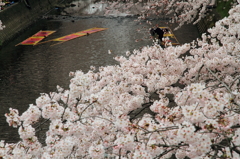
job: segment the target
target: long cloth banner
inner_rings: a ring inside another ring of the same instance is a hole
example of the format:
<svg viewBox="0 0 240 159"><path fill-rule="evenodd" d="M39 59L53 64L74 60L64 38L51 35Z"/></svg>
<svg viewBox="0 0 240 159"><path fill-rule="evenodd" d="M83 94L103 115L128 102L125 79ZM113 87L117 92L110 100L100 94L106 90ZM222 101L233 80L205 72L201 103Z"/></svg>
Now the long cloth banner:
<svg viewBox="0 0 240 159"><path fill-rule="evenodd" d="M39 43L40 44L52 41L59 41L59 43L55 44L54 44L51 46L55 45L71 40L76 38L90 34L101 31L108 29L106 28L92 28L85 30L74 33L58 38L46 41Z"/></svg>
<svg viewBox="0 0 240 159"><path fill-rule="evenodd" d="M22 45L35 45L37 44L46 37L50 35L56 31L42 31L42 30L38 32L37 33L30 37L18 44L15 46Z"/></svg>

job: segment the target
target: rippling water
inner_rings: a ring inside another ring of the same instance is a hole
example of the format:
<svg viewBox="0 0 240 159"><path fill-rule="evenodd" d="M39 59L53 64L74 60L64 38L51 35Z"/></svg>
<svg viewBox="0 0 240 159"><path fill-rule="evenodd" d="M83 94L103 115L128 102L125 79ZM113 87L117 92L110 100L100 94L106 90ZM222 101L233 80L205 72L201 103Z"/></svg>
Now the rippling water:
<svg viewBox="0 0 240 159"><path fill-rule="evenodd" d="M142 32L138 33L135 31L140 28L148 28L147 24L140 25L133 17L117 17L113 18L99 17L95 17L81 17L75 18L71 17L67 18L60 17L59 20L47 20L37 23L28 30L22 35L15 39L0 51L0 140L4 139L8 142L14 142L18 140L17 129L9 127L4 116L5 113L9 112L9 107L20 109L20 114L25 110L26 110L29 104L35 104L35 99L42 93L48 93L56 90L56 86L59 85L67 89L69 84L70 79L68 75L70 71L82 70L86 73L92 65L96 67L117 64L112 58L118 55L125 55L126 51L140 48L141 46L152 45L152 41L149 39L143 40L139 42L135 42L136 39L140 39L149 36L148 33L143 33L148 29L142 29ZM58 45L50 46L57 42L51 42L33 46L22 46L22 45L15 47L15 45L40 30L56 30L56 32L44 40L48 40L66 35L72 33L87 29L94 27L101 27L108 28L107 30L95 33L88 36L81 37ZM190 42L193 37L188 39L183 39L182 42ZM197 37L198 35L196 28L192 26L189 27L196 30L196 35L189 35ZM108 50L112 50L112 54L108 54ZM165 26L165 23L159 22L160 23ZM184 30L178 34L183 34Z"/></svg>

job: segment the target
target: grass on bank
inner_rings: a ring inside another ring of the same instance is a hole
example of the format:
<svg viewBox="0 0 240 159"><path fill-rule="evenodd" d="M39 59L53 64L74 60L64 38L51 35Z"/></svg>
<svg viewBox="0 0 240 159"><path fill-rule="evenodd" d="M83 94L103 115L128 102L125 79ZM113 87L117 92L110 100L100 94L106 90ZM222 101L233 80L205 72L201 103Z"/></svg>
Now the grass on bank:
<svg viewBox="0 0 240 159"><path fill-rule="evenodd" d="M234 3L236 3L236 0L217 0L216 12L218 13L220 17L219 18L221 19L228 16L229 15L228 13Z"/></svg>

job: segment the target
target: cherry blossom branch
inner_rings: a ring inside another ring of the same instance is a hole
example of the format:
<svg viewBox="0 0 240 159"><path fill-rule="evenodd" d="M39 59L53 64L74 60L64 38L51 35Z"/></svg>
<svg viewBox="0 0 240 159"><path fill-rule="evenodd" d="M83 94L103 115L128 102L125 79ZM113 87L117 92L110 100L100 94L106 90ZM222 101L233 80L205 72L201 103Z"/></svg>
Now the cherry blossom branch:
<svg viewBox="0 0 240 159"><path fill-rule="evenodd" d="M178 145L174 145L160 144L156 144L156 146L161 147L167 147L178 148L186 146L189 146L189 144L185 144L181 143Z"/></svg>
<svg viewBox="0 0 240 159"><path fill-rule="evenodd" d="M171 149L165 151L159 155L158 155L152 159L159 159L170 152L174 150L175 150L175 148L171 148Z"/></svg>
<svg viewBox="0 0 240 159"><path fill-rule="evenodd" d="M85 107L83 111L80 113L79 118L82 124L83 124L82 121L83 117L82 119L82 114L91 106L96 102L92 102L92 103Z"/></svg>
<svg viewBox="0 0 240 159"><path fill-rule="evenodd" d="M223 85L233 97L235 96L227 85L216 76L208 67L206 67L209 72Z"/></svg>
<svg viewBox="0 0 240 159"><path fill-rule="evenodd" d="M240 150L236 148L240 147L238 146L237 146L233 143L234 146L229 148L234 151L240 155Z"/></svg>
<svg viewBox="0 0 240 159"><path fill-rule="evenodd" d="M41 123L37 126L34 128L37 129L50 120L50 118L47 119ZM41 130L40 128L39 132ZM37 132L37 131L36 130L36 132Z"/></svg>
<svg viewBox="0 0 240 159"><path fill-rule="evenodd" d="M163 127L163 128L152 131L150 131L143 133L144 135L147 134L157 132L169 131L170 130L179 129L179 127L177 126L171 126L167 127Z"/></svg>
<svg viewBox="0 0 240 159"><path fill-rule="evenodd" d="M81 121L81 119L94 118L98 118L103 119L110 122L111 124L115 125L115 123L110 120L103 117L97 116L87 116L89 117L80 118Z"/></svg>
<svg viewBox="0 0 240 159"><path fill-rule="evenodd" d="M143 107L138 109L139 110L135 110L131 111L128 115L130 116L130 121L131 121L142 116L143 116L143 111L148 108L154 103L151 102L149 103L147 103L143 104ZM153 114L152 115L155 113L153 112L152 111Z"/></svg>
<svg viewBox="0 0 240 159"><path fill-rule="evenodd" d="M120 148L119 150L119 154L118 157L119 155L119 159L121 159L121 152L122 148Z"/></svg>
<svg viewBox="0 0 240 159"><path fill-rule="evenodd" d="M239 76L235 77L235 78L232 82L229 87L231 88L234 84L236 81L240 79L240 76Z"/></svg>
<svg viewBox="0 0 240 159"><path fill-rule="evenodd" d="M204 64L203 64L198 71L197 75L195 79L195 81L198 81L199 80L199 76L201 75L199 75L200 73L200 72L204 66Z"/></svg>
<svg viewBox="0 0 240 159"><path fill-rule="evenodd" d="M61 117L63 120L63 117L65 113L66 109L68 106L69 94L68 95L66 103L64 103L64 110Z"/></svg>

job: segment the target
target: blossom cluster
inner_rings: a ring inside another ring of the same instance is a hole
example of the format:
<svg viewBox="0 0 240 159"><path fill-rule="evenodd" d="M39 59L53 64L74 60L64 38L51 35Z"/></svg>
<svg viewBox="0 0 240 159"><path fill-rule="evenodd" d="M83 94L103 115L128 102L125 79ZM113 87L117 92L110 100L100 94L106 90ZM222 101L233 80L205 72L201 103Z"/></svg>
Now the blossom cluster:
<svg viewBox="0 0 240 159"><path fill-rule="evenodd" d="M240 52L238 31L240 12L240 3L229 12L229 17L222 20L213 28L209 30L209 35L204 34L201 39L179 46L170 46L164 49L157 45L143 47L141 50L135 50L131 53L127 51L127 56L121 56L115 57L119 65L101 67L97 70L92 69L85 73L80 70L69 73L72 77L68 90L57 86L57 91L48 94L44 93L36 100L36 104L31 104L28 109L21 116L16 109L10 108L10 113L6 114L7 120L10 126L17 127L21 139L18 143L10 144L0 141L0 157L7 158L18 158L22 156L26 158L97 158L131 158L135 159L142 158L146 159L175 157L179 159L187 157L192 159L225 158L239 158L240 154L240 92L239 88L240 68L239 52ZM39 131L45 130L46 137L42 140L38 135ZM224 29L224 34L219 35Z"/></svg>
<svg viewBox="0 0 240 159"><path fill-rule="evenodd" d="M201 19L205 17L210 8L214 6L216 2L215 0L189 0L185 1L179 0L128 0L123 2L122 0L110 1L105 0L101 0L100 3L107 3L108 5L106 8L106 15L114 15L124 13L139 15L139 19L146 19L150 17L150 18L157 15L159 17L163 17L167 16L170 18L170 22L174 23L176 22L178 23L178 27L176 29L180 28L183 25L187 23L188 24L193 22L194 24L198 23ZM147 20L147 23L151 24L151 22Z"/></svg>

